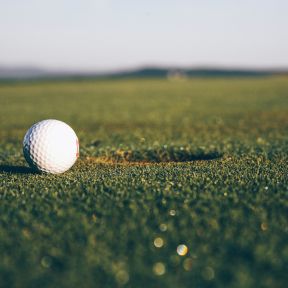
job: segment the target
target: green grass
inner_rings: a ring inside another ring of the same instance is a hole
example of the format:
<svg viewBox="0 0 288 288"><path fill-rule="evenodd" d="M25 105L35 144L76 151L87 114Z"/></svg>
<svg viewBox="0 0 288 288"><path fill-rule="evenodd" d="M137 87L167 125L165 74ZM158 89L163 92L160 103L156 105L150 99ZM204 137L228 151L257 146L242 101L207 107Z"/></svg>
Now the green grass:
<svg viewBox="0 0 288 288"><path fill-rule="evenodd" d="M0 85L0 281L0 287L116 287L285 287L287 282L288 256L288 168L288 80L280 78L220 79L193 79L185 81L142 80L16 83ZM73 127L80 139L81 157L72 169L61 175L36 174L27 167L22 154L22 139L27 129L35 122L50 118L63 120ZM177 247L182 244L188 246L188 253L183 256L177 255Z"/></svg>

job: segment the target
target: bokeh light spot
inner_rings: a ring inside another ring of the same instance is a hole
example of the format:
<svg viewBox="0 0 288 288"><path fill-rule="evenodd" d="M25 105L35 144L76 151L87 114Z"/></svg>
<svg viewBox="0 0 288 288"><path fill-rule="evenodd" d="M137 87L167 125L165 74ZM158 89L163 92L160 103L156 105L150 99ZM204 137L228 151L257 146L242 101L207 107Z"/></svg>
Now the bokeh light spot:
<svg viewBox="0 0 288 288"><path fill-rule="evenodd" d="M193 260L190 258L188 258L183 261L183 266L184 270L189 271L192 269L193 264Z"/></svg>
<svg viewBox="0 0 288 288"><path fill-rule="evenodd" d="M164 244L164 240L160 237L158 237L154 239L154 246L157 248L161 248Z"/></svg>
<svg viewBox="0 0 288 288"><path fill-rule="evenodd" d="M159 227L160 231L164 232L167 231L167 225L163 223L162 224L161 223Z"/></svg>
<svg viewBox="0 0 288 288"><path fill-rule="evenodd" d="M203 279L208 280L206 281L210 281L214 279L215 275L214 269L211 267L208 266L204 268L202 272L202 275Z"/></svg>
<svg viewBox="0 0 288 288"><path fill-rule="evenodd" d="M183 256L185 256L188 252L188 248L185 244L181 244L177 247L177 251L178 255Z"/></svg>
<svg viewBox="0 0 288 288"><path fill-rule="evenodd" d="M153 271L155 275L160 276L164 275L166 271L165 265L161 262L156 262L158 263L155 263L153 267Z"/></svg>
<svg viewBox="0 0 288 288"><path fill-rule="evenodd" d="M176 210L172 209L169 211L169 215L171 216L175 216L176 214Z"/></svg>

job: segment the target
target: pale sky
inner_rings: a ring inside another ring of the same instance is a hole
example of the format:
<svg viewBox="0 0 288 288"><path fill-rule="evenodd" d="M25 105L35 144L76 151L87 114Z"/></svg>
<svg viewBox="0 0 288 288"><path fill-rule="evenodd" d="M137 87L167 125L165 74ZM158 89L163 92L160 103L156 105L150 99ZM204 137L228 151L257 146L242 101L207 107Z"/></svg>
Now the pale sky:
<svg viewBox="0 0 288 288"><path fill-rule="evenodd" d="M189 66L226 66L266 68L273 67L288 67L288 0L0 0L0 66L32 66L56 69L98 71L96 70L118 69L150 65Z"/></svg>

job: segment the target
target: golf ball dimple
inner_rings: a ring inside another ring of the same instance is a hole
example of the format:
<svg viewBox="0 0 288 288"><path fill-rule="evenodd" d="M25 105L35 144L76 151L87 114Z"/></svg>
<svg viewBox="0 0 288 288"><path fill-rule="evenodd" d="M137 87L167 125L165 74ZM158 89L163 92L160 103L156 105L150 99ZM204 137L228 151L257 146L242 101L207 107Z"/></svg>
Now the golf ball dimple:
<svg viewBox="0 0 288 288"><path fill-rule="evenodd" d="M79 156L79 144L78 139L73 129L65 123L58 120L50 119L41 121L33 125L27 132L23 141L23 150L24 156L30 167L36 170L49 173L58 174L66 171L71 168Z"/></svg>

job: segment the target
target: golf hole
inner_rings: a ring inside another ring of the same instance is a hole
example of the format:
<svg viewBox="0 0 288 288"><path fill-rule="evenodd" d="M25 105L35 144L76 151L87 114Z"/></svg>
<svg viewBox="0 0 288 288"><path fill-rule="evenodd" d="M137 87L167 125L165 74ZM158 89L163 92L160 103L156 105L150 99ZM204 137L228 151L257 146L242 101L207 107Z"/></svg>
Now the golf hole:
<svg viewBox="0 0 288 288"><path fill-rule="evenodd" d="M200 150L192 151L188 149L179 149L172 147L174 148L145 149L137 150L124 150L120 149L113 151L111 151L108 155L96 157L87 157L86 160L92 160L96 162L115 163L137 163L141 164L158 163L179 163L197 161L202 161L215 160L220 158L224 155L217 151L204 151Z"/></svg>

